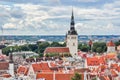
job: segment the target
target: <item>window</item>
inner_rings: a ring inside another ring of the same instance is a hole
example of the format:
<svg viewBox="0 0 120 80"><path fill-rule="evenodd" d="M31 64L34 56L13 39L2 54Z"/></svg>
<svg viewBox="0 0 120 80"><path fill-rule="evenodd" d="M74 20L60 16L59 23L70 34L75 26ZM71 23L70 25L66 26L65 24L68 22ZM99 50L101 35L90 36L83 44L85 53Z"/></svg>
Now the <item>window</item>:
<svg viewBox="0 0 120 80"><path fill-rule="evenodd" d="M71 39L76 39L76 37L71 37Z"/></svg>
<svg viewBox="0 0 120 80"><path fill-rule="evenodd" d="M75 46L75 43L73 43L73 46Z"/></svg>

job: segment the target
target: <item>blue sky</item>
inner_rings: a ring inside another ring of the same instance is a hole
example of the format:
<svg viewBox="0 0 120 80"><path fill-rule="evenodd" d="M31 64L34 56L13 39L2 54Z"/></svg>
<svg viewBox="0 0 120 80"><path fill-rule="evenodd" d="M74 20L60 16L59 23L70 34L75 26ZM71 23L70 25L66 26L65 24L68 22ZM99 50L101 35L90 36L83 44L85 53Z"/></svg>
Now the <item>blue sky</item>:
<svg viewBox="0 0 120 80"><path fill-rule="evenodd" d="M68 30L69 30L70 26L70 20L72 7L73 7L75 19L75 26L77 31L79 35L120 35L120 0L0 0L0 28L4 30L3 34L6 35L65 35ZM2 31L0 31L0 36L2 33Z"/></svg>

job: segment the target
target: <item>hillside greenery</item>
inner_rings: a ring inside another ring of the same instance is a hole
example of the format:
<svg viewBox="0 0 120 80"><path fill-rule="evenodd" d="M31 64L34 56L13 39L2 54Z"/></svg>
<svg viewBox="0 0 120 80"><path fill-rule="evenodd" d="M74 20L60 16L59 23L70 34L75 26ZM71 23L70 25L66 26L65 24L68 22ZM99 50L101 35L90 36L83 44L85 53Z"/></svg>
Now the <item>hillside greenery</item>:
<svg viewBox="0 0 120 80"><path fill-rule="evenodd" d="M10 52L25 51L32 51L38 53L40 57L41 56L42 58L44 50L48 47L64 47L67 45L64 43L65 44L61 44L57 42L52 42L51 44L47 42L41 42L43 43L32 44L28 44L20 46L12 46L6 47L2 49L4 55L5 53L7 56ZM106 52L107 48L106 43L104 42L94 42L92 46L90 46L86 43L79 43L78 45L78 49L85 52L91 52L89 51L100 53ZM120 45L120 40L116 42L115 43L116 46Z"/></svg>

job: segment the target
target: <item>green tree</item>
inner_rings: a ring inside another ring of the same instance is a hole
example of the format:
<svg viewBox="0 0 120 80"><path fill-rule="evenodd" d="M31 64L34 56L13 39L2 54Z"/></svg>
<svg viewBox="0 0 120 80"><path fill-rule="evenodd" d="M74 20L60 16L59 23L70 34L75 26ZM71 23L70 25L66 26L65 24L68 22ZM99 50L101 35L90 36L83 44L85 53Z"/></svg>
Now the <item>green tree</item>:
<svg viewBox="0 0 120 80"><path fill-rule="evenodd" d="M104 42L95 42L94 44L93 42L92 51L95 52L102 53L106 51L107 50L106 43Z"/></svg>
<svg viewBox="0 0 120 80"><path fill-rule="evenodd" d="M46 48L50 46L51 45L47 42L43 42L45 43L39 43L38 46L38 53L43 53Z"/></svg>
<svg viewBox="0 0 120 80"><path fill-rule="evenodd" d="M63 45L57 42L52 42L50 45L50 47L62 47Z"/></svg>
<svg viewBox="0 0 120 80"><path fill-rule="evenodd" d="M96 50L96 52L100 53L103 52L102 48L101 47L97 47Z"/></svg>
<svg viewBox="0 0 120 80"><path fill-rule="evenodd" d="M78 73L75 73L75 74L72 78L71 80L82 80L82 76Z"/></svg>
<svg viewBox="0 0 120 80"><path fill-rule="evenodd" d="M34 51L35 52L38 48L39 47L35 44L29 44L28 46L29 50Z"/></svg>
<svg viewBox="0 0 120 80"><path fill-rule="evenodd" d="M28 45L21 45L23 46L19 46L22 52L23 51L29 51Z"/></svg>
<svg viewBox="0 0 120 80"><path fill-rule="evenodd" d="M91 49L90 48L87 44L83 43L85 44L79 43L78 45L78 49L82 50L81 51L87 52Z"/></svg>
<svg viewBox="0 0 120 80"><path fill-rule="evenodd" d="M39 53L39 57L43 57L43 53Z"/></svg>
<svg viewBox="0 0 120 80"><path fill-rule="evenodd" d="M116 42L115 43L116 46L120 45L120 40Z"/></svg>

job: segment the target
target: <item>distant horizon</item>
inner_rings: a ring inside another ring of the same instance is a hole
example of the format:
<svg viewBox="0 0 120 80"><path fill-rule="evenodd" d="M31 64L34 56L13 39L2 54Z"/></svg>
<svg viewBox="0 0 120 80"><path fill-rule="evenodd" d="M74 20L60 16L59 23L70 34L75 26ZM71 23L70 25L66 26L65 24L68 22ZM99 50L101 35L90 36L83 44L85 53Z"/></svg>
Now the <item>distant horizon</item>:
<svg viewBox="0 0 120 80"><path fill-rule="evenodd" d="M58 35L60 34L52 35L53 34L46 35L48 34L42 35L36 35L38 34L32 35L9 35L5 34L7 35L0 35L1 36L67 36L65 35ZM120 35L115 34L113 35L108 35L102 34L104 35L99 34L101 35L77 35L80 36L120 36Z"/></svg>

